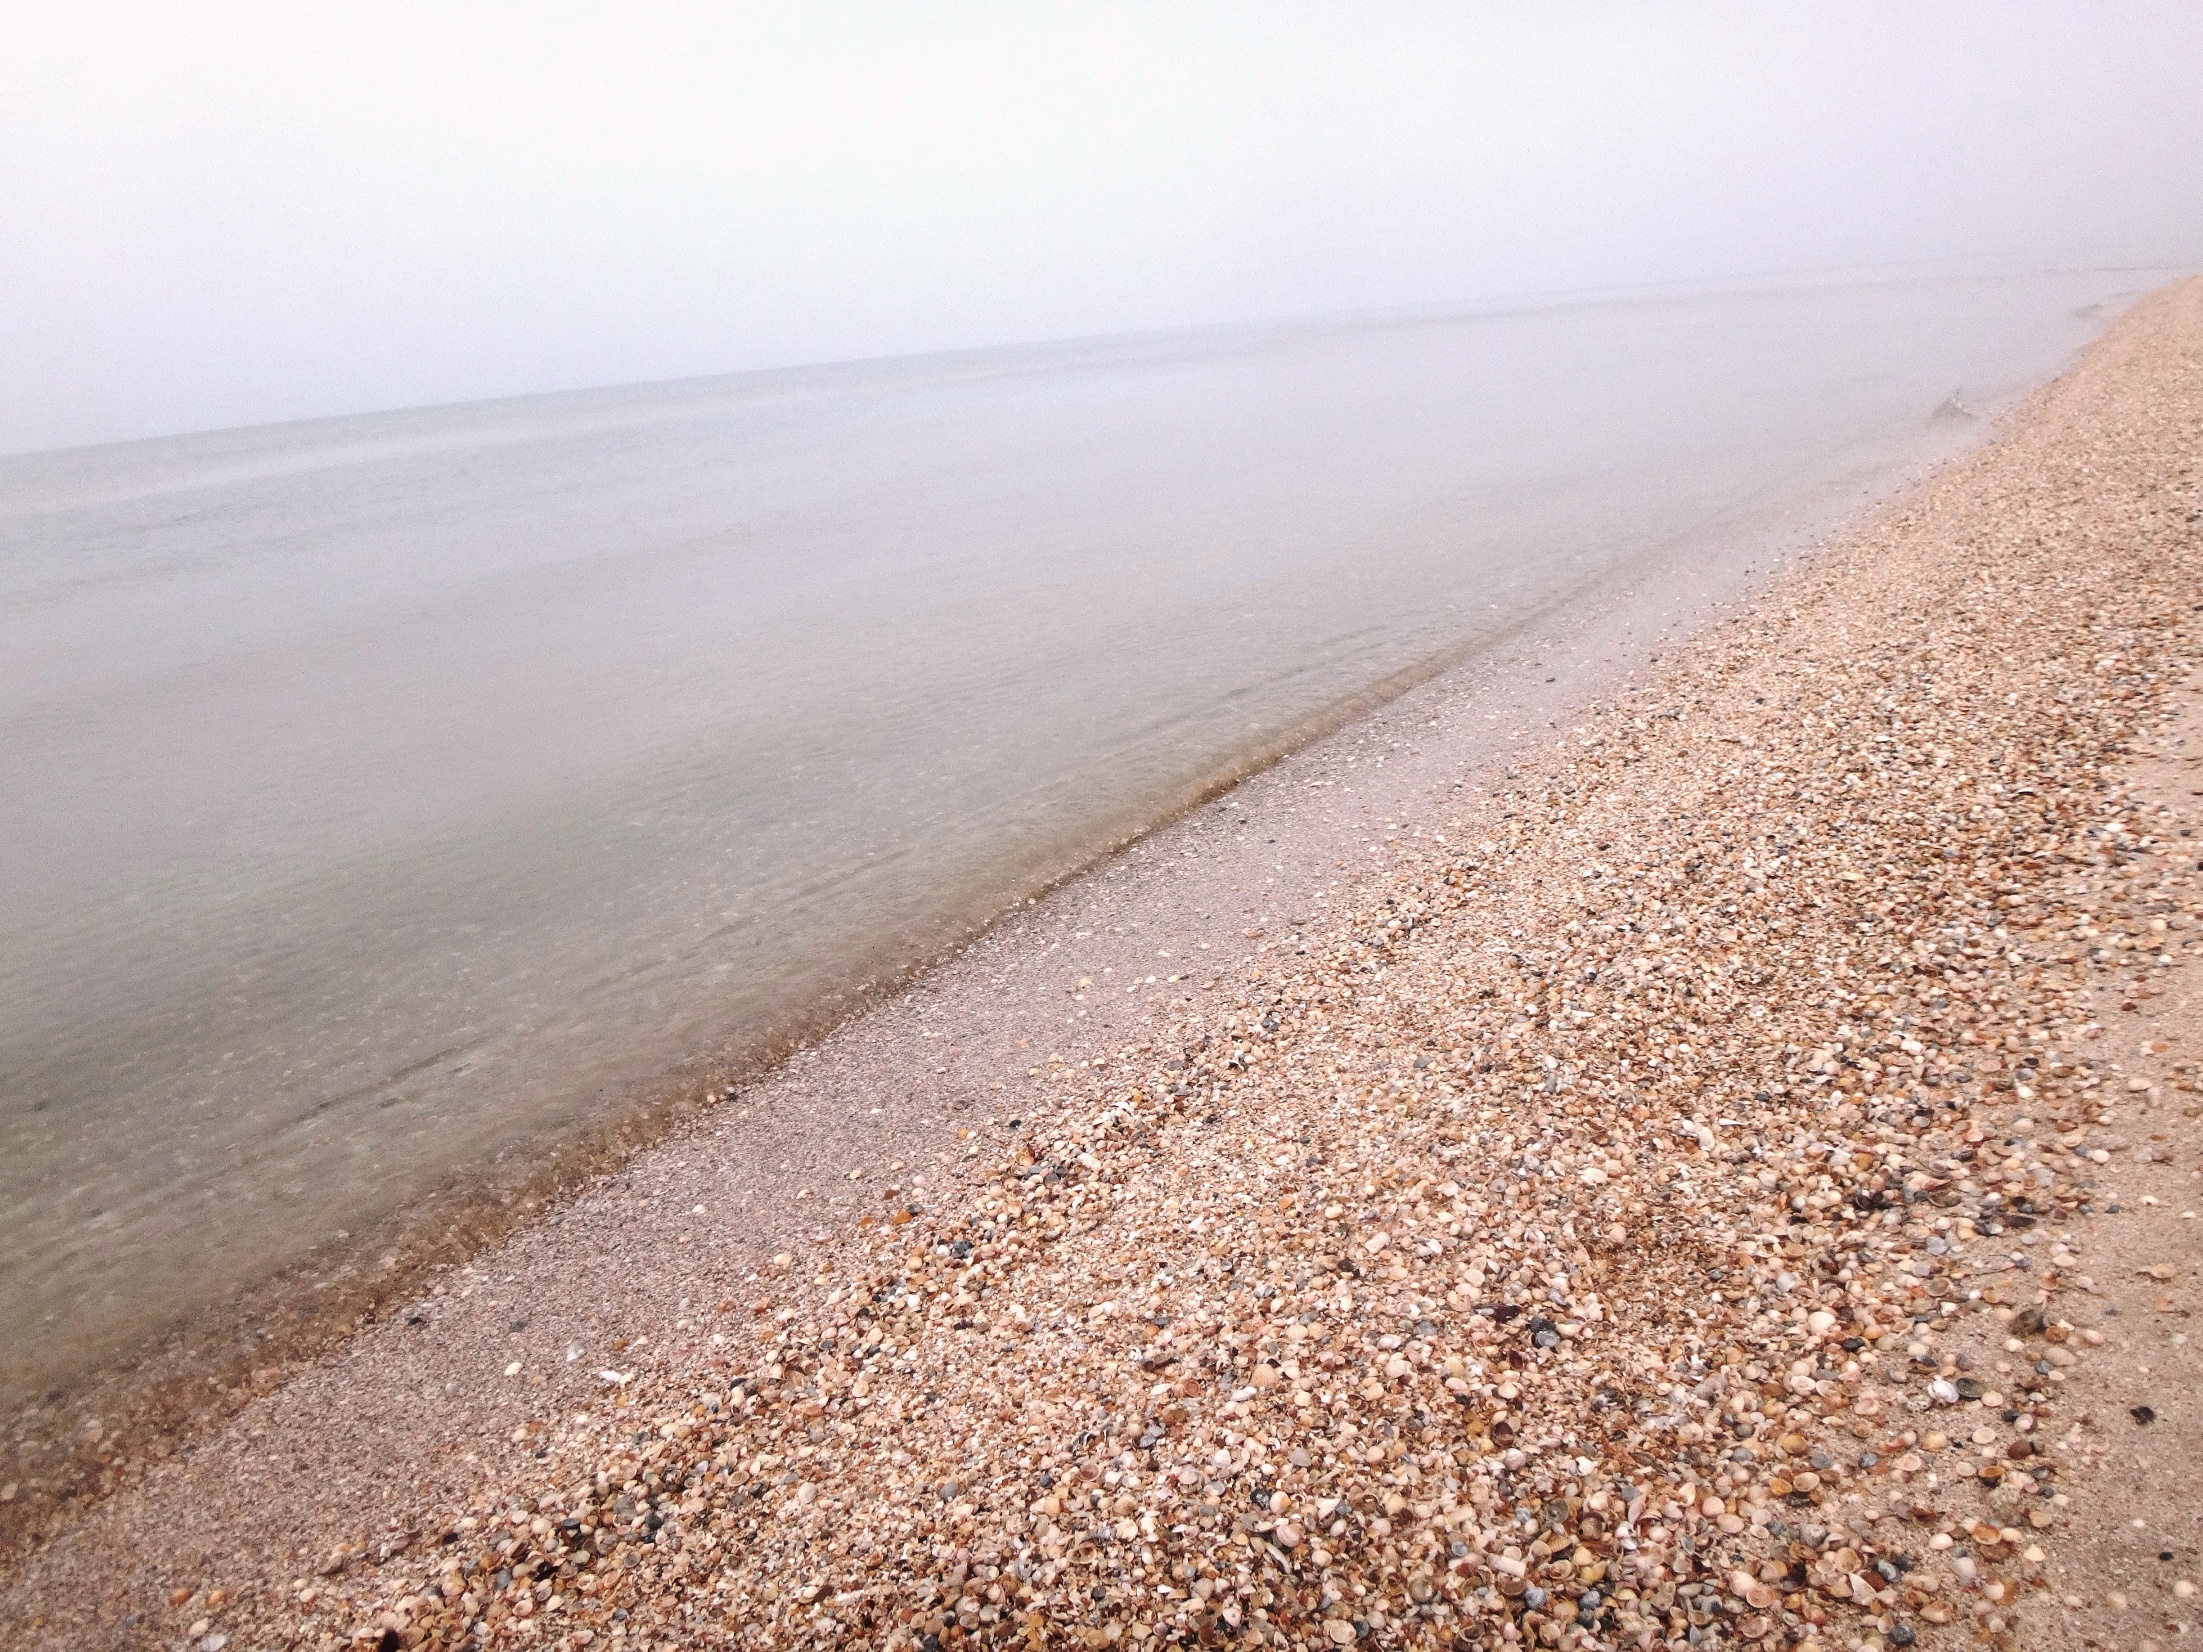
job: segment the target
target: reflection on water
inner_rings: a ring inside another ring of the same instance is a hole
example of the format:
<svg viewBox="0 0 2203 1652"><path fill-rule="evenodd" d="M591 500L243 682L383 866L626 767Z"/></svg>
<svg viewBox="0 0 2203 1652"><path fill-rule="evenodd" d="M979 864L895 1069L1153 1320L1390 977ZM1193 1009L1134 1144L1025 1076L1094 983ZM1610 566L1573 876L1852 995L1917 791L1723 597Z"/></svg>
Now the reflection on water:
<svg viewBox="0 0 2203 1652"><path fill-rule="evenodd" d="M1904 458L1954 387L1981 405L2056 368L2102 321L2074 313L2147 279L2098 273L1606 302L977 353L386 414L0 461L0 1226L0 1394L102 1355L499 1150L546 1139L686 1056L741 1050L860 969L913 953L1361 688L1484 637L1717 521Z"/></svg>

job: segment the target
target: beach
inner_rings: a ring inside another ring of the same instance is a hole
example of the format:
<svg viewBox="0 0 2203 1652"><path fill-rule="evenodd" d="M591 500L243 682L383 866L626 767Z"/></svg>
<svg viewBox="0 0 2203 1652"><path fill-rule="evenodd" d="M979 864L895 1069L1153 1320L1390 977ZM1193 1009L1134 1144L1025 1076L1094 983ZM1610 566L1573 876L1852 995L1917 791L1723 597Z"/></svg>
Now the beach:
<svg viewBox="0 0 2203 1652"><path fill-rule="evenodd" d="M189 1410L192 1391L325 1345L414 1271L463 1261L526 1214L947 955L1011 909L1421 679L1540 637L1621 590L1675 581L1723 596L1980 432L1980 418L2057 372L2157 275L2088 268L1967 277L1828 280L1614 294L969 351L385 412L0 459L0 789L40 804L0 814L0 1212L0 1414L65 1399L120 1432Z"/></svg>
<svg viewBox="0 0 2203 1652"><path fill-rule="evenodd" d="M2203 284L2154 294L1974 451L1774 579L1626 584L1296 754L998 924L956 959L397 1304L313 1366L241 1385L227 1422L165 1461L132 1463L97 1508L58 1513L0 1588L0 1612L48 1646L464 1646L1373 1644L1487 1646L2135 1644L2190 1620L2196 1579L2192 1354L2203 988L2192 673L2203 603Z"/></svg>

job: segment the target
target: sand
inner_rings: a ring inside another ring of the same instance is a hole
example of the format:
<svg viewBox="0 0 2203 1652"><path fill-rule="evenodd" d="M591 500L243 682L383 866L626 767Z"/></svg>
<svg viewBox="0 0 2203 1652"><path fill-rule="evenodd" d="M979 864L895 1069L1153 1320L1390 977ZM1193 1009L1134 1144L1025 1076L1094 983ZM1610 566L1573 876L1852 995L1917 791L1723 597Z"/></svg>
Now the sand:
<svg viewBox="0 0 2203 1652"><path fill-rule="evenodd" d="M2203 905L2168 764L2135 744L2176 730L2196 632L2203 287L2151 299L1999 437L1632 684L1615 680L1656 613L1612 603L1575 631L1416 692L996 930L949 967L456 1274L41 1545L9 1579L0 1612L48 1645L621 1644L1234 1639L1291 1644L1639 1645L1718 1633L1769 1645L2134 1639L2186 1620L2196 1507L2178 1317L2191 1302L2196 1230L2171 1209L2194 1176L2190 928Z"/></svg>

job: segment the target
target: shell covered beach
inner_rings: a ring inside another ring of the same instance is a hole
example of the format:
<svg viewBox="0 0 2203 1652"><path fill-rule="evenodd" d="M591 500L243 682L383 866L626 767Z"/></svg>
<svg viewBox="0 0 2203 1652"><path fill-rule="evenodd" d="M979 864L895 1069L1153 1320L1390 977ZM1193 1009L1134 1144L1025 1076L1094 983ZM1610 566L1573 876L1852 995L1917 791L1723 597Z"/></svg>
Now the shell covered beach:
<svg viewBox="0 0 2203 1652"><path fill-rule="evenodd" d="M301 1534L285 1576L178 1576L138 1628L150 1643L206 1647L1395 1646L1604 1648L2146 1645L2187 1632L2195 1615L2196 1521L2192 1419L2184 1321L2194 1295L2202 1021L2187 1014L2203 907L2187 736L2203 603L2203 283L2152 296L1986 445L1693 641L1639 688L1591 705L1320 918L1278 930L1240 1002L1194 1003L1140 1044L1035 1075L1048 1099L971 1128L962 1177L921 1190L885 1167L856 1175L868 1212L697 1306L678 1342L637 1341L596 1373L598 1399L518 1423L519 1464L399 1528ZM55 1583L15 1597L66 1641Z"/></svg>

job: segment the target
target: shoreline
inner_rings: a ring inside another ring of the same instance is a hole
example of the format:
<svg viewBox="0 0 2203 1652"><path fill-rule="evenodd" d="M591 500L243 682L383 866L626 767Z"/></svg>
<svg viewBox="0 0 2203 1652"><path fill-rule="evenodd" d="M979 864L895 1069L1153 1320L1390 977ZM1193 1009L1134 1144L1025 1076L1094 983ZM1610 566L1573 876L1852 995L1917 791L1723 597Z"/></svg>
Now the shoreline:
<svg viewBox="0 0 2203 1652"><path fill-rule="evenodd" d="M1984 411L2069 360L2136 287L2132 273L2068 271L1898 287L1868 284L1388 329L1347 322L1174 359L1157 341L1032 357L982 389L920 362L823 401L771 377L739 393L611 392L538 419L496 409L369 417L352 431L245 432L184 456L97 451L68 460L11 601L57 672L7 759L51 805L24 817L9 854L28 901L7 995L20 1080L7 1192L22 1238L0 1279L0 1413L105 1364L158 1324L202 1326L201 1307L250 1300L295 1259L294 1286L240 1334L293 1329L415 1246L449 1256L442 1222L503 1224L497 1200L538 1195L549 1143L592 1169L591 1123L649 1109L659 1077L686 1059L701 1092L717 1056L766 1056L852 982L932 960L1004 900L1167 814L1171 789L1230 780L1240 755L1384 674L1513 625L1602 567L1650 568L1752 509L1810 517L1853 476L1880 491L1923 453L1977 431L1946 410L1953 385ZM849 479L931 478L892 509L929 518L947 563L913 547L867 562L873 496ZM138 649L109 658L91 640L166 566L181 583ZM284 638L275 656L182 621L234 568L246 635ZM287 563L251 501L268 486L313 554ZM576 656L531 685L520 635L565 638ZM80 537L115 559L116 580L71 583L68 546ZM341 570L382 539L414 547L361 587ZM180 488L197 501L168 544L142 512ZM476 584L472 550L502 544L518 585ZM673 425L607 443L598 415L668 416ZM100 809L100 772L165 806ZM776 568L769 624L733 571ZM157 684L192 659L214 672L181 703ZM463 484L478 444L503 482L479 497ZM353 436L421 437L368 464ZM222 454L276 464L281 481L224 472ZM837 665L818 645L843 630L870 643ZM354 509L356 489L389 487L392 515ZM618 666L630 646L675 676Z"/></svg>
<svg viewBox="0 0 2203 1652"><path fill-rule="evenodd" d="M2080 408L2073 429L2044 414L1742 621L1700 639L1646 717L1611 707L1484 813L1485 841L1415 854L1318 962L1273 966L1261 993L1126 1058L1125 1077L991 1149L990 1183L874 1236L803 1257L800 1277L758 1287L770 1331L621 1375L608 1415L544 1420L546 1467L465 1503L455 1557L302 1602L429 1637L522 1634L549 1599L552 1632L768 1645L798 1640L1230 1638L1282 1643L1645 1645L1715 1620L1774 1645L2047 1640L2043 1542L2110 1489L2093 1413L2057 1403L2116 1370L2081 1260L2117 1254L2094 1233L2122 1097L2159 1091L2100 1052L2099 986L2135 1013L2184 958L2085 944L2196 923L2195 867L2158 837L2177 817L2124 785L2138 731L2161 724L2194 660L2195 569L2174 559L2196 541L2176 466L2202 412L2193 367L2203 294L2190 287L2155 308L2176 344L2131 325L2039 404ZM2124 407L2110 381L2139 364L2170 409ZM2084 476L2088 510L2055 508Z"/></svg>
<svg viewBox="0 0 2203 1652"><path fill-rule="evenodd" d="M992 1016L986 993L942 982L976 947L1057 945L1077 931L1086 887L1183 852L1162 843L1219 802L1298 762L1338 777L1353 769L1362 745L1408 737L1440 748L1419 759L1434 777L1497 766L1521 729L1549 724L1658 659L1660 649L1762 587L1777 568L1846 532L1978 445L1994 427L1994 414L1977 422L1928 419L1903 459L1886 458L1778 505L1748 504L1639 563L1595 577L1520 622L1510 634L1422 662L1352 695L1189 787L1144 822L1130 822L1082 858L916 951L883 942L883 965L728 1057L690 1058L605 1106L586 1128L564 1133L534 1157L504 1153L355 1234L348 1245L327 1245L214 1310L151 1333L122 1358L56 1372L16 1415L16 1496L0 1502L0 1565L74 1519L372 1329L410 1292L510 1243L564 1202L692 1128L737 1090L772 1107L794 1068L877 1017L896 1018L913 998L961 999L975 1022ZM1345 827L1288 803L1288 860L1306 901ZM1214 888L1156 887L1106 899L1152 913L1225 901L1219 878ZM1409 784L1362 792L1393 812L1424 806ZM848 1129L869 1107L868 1075L842 1083ZM902 1034L883 1030L851 1070L871 1075ZM997 1048L990 1069L1014 1084L1018 1063ZM775 1149L770 1125L754 1144L761 1158ZM1497 720L1510 734L1466 725ZM1279 783L1288 800L1301 778ZM917 1128L947 1128L938 1115Z"/></svg>
<svg viewBox="0 0 2203 1652"><path fill-rule="evenodd" d="M1575 630L1575 671L1553 669L1551 684L1499 680L1509 670L1542 673L1563 651L1556 638L1480 663L1476 681L1427 684L1241 787L1227 808L1203 807L1069 885L1031 915L1021 912L824 1044L797 1054L764 1098L677 1131L628 1168L559 1211L551 1226L528 1230L405 1315L347 1344L326 1366L248 1408L253 1414L26 1566L57 1588L88 1552L124 1539L164 1505L172 1519L157 1548L134 1554L141 1583L209 1587L177 1572L180 1557L197 1546L200 1571L280 1578L291 1565L311 1570L294 1547L326 1527L331 1495L347 1504L346 1519L365 1534L405 1512L470 1500L474 1491L413 1480L441 1476L471 1483L512 1481L528 1471L532 1451L500 1451L493 1443L576 1402L595 1410L605 1390L598 1361L667 1342L694 1344L682 1356L720 1370L703 1328L720 1292L753 1289L744 1273L762 1273L763 1248L798 1233L819 1244L822 1225L844 1226L886 1181L924 1206L928 1228L984 1190L957 1191L956 1165L941 1163L942 1140L972 1138L965 1161L981 1151L1006 1145L998 1122L1051 1105L1038 1097L1089 1094L1095 1052L1110 1056L1139 1029L1165 1026L1225 987L1268 978L1281 963L1316 951L1332 928L1329 910L1354 905L1354 885L1398 875L1434 845L1410 834L1465 806L1453 797L1468 777L1458 749L1440 734L1413 746L1434 712L1440 725L1472 717L1514 732L1583 698L1584 678L1617 668L1611 657L1587 659L1601 636L1592 619ZM786 1163L817 1215L783 1208L777 1228L759 1224L738 1239L700 1233L727 1218L690 1198L724 1188L743 1154L797 1142ZM924 1090L933 1116L889 1120L880 1137L855 1144L836 1138L834 1086L890 1070ZM1344 848L1356 837L1376 877L1333 878L1284 889L1265 865L1284 870L1259 832L1274 831L1302 854ZM1154 933L1157 863L1190 859L1213 881L1178 933ZM963 1041L937 1062L926 1044L949 1002L980 1006L992 998L995 1010L976 1029L957 1021ZM1131 993L1109 978L1132 973L1132 962L1168 950L1167 1008L1149 1000L1145 975ZM624 1290L622 1309L586 1326L573 1310L595 1287ZM309 1443L316 1454L309 1488L302 1458L277 1488L268 1462ZM229 1598L242 1613L249 1597L264 1612L279 1605L265 1583L238 1584ZM143 1620L124 1629L112 1614L98 1632L173 1638L175 1627ZM1078 1079L1049 1082L1052 1065L1067 1049L1081 1064ZM1064 959L1030 949L1031 933L1045 920ZM1642 610L1594 617L1624 631L1648 624ZM1471 729L1496 764L1508 736ZM8 1590L16 1599L52 1598L25 1576ZM1686 646L1692 656L1720 648L1722 626ZM322 1522L290 1520L320 1493ZM1677 611L1699 604L1704 589L1669 596ZM1034 985L1010 980L1045 963L1050 977ZM1127 932L1087 948L1068 948L1114 927ZM280 1540L264 1529L271 1517L293 1528ZM1232 962L1186 970L1194 954ZM1149 1087L1167 1090L1162 1068L1142 1075ZM258 1518L262 1537L253 1546L237 1543ZM522 1368L506 1379L496 1360L507 1354ZM219 1481L232 1474L241 1482L209 1502ZM410 1459L390 1455L411 1428ZM676 1155L713 1155L709 1164L676 1163ZM1256 831L1219 824L1252 815ZM440 1378L449 1407L426 1395ZM653 1326L623 1339L611 1326ZM863 1179L839 1178L843 1158ZM989 1117L974 1110L1002 1092ZM1952 466L1954 472L1983 463L1980 455ZM61 1635L60 1618L48 1618L48 1634ZM1218 1072L1218 1085L1246 1082Z"/></svg>

